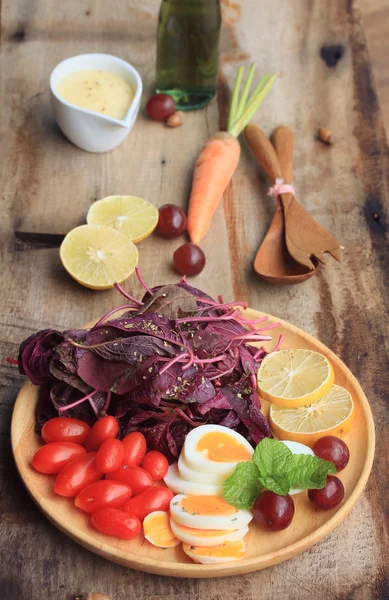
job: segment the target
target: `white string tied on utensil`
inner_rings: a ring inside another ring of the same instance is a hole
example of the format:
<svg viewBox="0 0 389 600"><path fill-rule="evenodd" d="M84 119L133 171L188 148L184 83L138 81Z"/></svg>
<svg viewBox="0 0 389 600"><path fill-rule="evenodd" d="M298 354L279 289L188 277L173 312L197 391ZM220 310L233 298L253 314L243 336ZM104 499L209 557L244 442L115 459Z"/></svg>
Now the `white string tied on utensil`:
<svg viewBox="0 0 389 600"><path fill-rule="evenodd" d="M295 190L293 186L289 184L285 183L284 179L280 178L277 178L273 186L269 188L268 195L269 196L277 198L278 196L282 194L291 193L295 196Z"/></svg>

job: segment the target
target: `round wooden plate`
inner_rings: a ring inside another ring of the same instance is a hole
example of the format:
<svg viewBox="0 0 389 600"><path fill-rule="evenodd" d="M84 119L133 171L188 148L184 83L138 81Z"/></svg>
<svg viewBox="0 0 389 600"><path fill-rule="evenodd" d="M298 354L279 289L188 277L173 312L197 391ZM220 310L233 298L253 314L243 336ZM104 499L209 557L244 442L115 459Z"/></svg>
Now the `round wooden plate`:
<svg viewBox="0 0 389 600"><path fill-rule="evenodd" d="M356 406L354 423L351 432L345 439L350 449L351 458L348 467L339 475L345 487L345 499L339 507L330 511L316 510L308 500L307 494L302 493L294 497L296 508L292 525L284 531L276 533L265 532L252 523L245 538L246 554L244 560L218 565L202 565L193 563L184 553L180 546L172 549L158 549L150 544L140 535L135 540L127 541L105 536L92 529L85 514L74 506L71 500L57 496L52 491L53 477L39 474L31 468L31 458L42 441L34 432L37 397L37 388L28 382L21 389L14 408L11 428L12 446L17 467L31 497L52 523L72 539L92 551L108 559L128 567L156 574L180 577L204 578L226 576L246 573L274 565L299 554L308 549L339 525L356 503L364 488L370 473L374 456L375 436L372 414L367 400L358 382L340 359L321 343L303 331L283 321L282 326L275 331L275 340L281 332L286 336L282 348L290 347L316 350L327 356L334 367L336 383L348 389L352 395ZM252 318L258 318L264 314L250 309L244 313ZM269 316L269 323L279 321L276 317ZM273 341L268 343L270 348L274 345Z"/></svg>

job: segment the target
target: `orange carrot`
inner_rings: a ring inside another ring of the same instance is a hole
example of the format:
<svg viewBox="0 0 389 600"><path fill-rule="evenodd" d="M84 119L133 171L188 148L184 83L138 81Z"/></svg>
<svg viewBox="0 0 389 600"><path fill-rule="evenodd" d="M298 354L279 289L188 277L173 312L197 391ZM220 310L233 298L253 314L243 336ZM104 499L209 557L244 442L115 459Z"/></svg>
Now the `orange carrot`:
<svg viewBox="0 0 389 600"><path fill-rule="evenodd" d="M255 63L251 67L241 98L238 98L243 71L243 67L239 67L232 97L227 132L220 132L210 138L203 148L195 164L191 194L189 203L187 229L190 239L193 243L198 244L208 231L214 214L223 194L229 183L238 165L240 154L240 146L237 138L254 114L272 85L275 77L264 76L248 100L248 97L255 69Z"/></svg>
<svg viewBox="0 0 389 600"><path fill-rule="evenodd" d="M240 145L237 139L227 132L220 132L208 140L200 154L195 166L189 206L187 228L190 239L193 243L198 244L207 232L210 226L212 218L224 192L229 183L238 164L240 153Z"/></svg>

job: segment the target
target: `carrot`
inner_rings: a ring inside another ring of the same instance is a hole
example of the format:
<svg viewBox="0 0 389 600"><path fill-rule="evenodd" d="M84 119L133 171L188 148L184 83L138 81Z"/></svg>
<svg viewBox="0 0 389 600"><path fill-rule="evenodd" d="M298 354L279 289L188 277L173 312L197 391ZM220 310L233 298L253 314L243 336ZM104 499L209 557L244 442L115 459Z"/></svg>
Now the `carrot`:
<svg viewBox="0 0 389 600"><path fill-rule="evenodd" d="M243 67L239 67L236 79L231 102L227 132L219 132L209 139L203 148L196 162L194 170L191 194L189 202L187 230L191 241L198 244L208 231L214 214L225 191L238 165L240 154L240 146L237 138L251 119L274 82L275 76L264 75L248 100L249 93L255 70L255 63L251 68L240 99L239 94L243 72Z"/></svg>
<svg viewBox="0 0 389 600"><path fill-rule="evenodd" d="M207 232L210 226L211 220L224 192L234 173L240 157L240 145L237 139L227 132L219 132L206 143L197 160L194 172L191 195L189 204L187 228L190 239L193 243L198 244Z"/></svg>

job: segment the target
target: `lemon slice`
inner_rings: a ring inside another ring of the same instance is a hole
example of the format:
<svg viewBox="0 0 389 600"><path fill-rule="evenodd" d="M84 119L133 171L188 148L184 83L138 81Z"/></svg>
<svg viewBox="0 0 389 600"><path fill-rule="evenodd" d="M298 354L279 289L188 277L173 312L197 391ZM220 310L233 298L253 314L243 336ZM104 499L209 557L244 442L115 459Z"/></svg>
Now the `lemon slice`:
<svg viewBox="0 0 389 600"><path fill-rule="evenodd" d="M94 203L90 208L87 215L87 223L91 225L103 225L114 229L122 233L135 243L138 243L152 233L158 222L158 209L151 203L141 198L128 195L116 195L104 198Z"/></svg>
<svg viewBox="0 0 389 600"><path fill-rule="evenodd" d="M82 225L74 229L67 234L60 247L60 260L67 271L79 284L92 289L105 289L112 288L115 282L121 283L133 272L138 262L138 252L136 246L124 235L108 227L92 225Z"/></svg>
<svg viewBox="0 0 389 600"><path fill-rule="evenodd" d="M259 393L262 398L280 406L293 408L310 404L320 399L327 393L334 383L334 375L332 366L326 357L317 352L300 349L289 349L268 354L262 362L257 375Z"/></svg>
<svg viewBox="0 0 389 600"><path fill-rule="evenodd" d="M296 441L311 446L319 439L324 436L330 435L338 437L342 437L350 430L354 414L354 404L350 393L341 386L334 385L324 397L309 405L296 408L284 408L274 405L270 406L270 422L272 430L280 439Z"/></svg>

